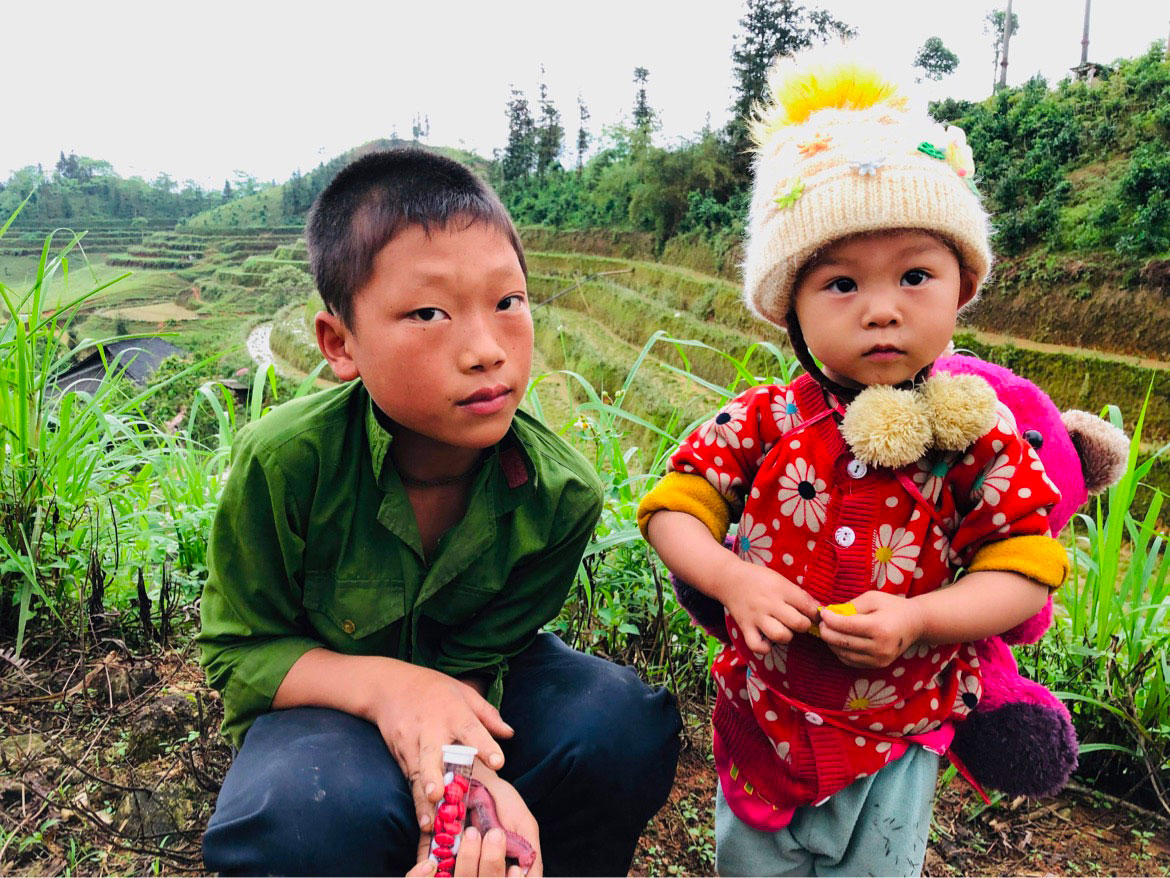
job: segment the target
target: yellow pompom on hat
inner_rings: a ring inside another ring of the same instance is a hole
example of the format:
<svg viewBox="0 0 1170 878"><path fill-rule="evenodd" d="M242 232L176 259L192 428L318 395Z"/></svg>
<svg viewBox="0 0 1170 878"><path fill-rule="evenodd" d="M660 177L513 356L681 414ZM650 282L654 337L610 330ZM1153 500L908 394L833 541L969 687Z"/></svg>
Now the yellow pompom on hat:
<svg viewBox="0 0 1170 878"><path fill-rule="evenodd" d="M988 220L973 182L974 163L962 129L936 124L925 112L914 113L897 85L870 67L847 61L828 64L804 63L798 67L777 65L770 76L770 99L751 122L756 151L752 199L749 213L744 268L745 300L755 315L786 327L798 272L819 249L851 235L884 230L921 229L940 235L957 247L963 265L975 273L981 286L991 266Z"/></svg>

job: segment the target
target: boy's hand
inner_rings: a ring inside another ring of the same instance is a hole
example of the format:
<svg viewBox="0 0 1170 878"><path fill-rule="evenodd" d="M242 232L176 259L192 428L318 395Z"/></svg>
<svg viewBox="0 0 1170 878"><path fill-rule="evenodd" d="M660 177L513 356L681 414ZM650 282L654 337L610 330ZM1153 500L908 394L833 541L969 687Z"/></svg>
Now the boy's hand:
<svg viewBox="0 0 1170 878"><path fill-rule="evenodd" d="M536 854L536 858L526 872L518 867L514 874L510 869L508 875L526 874L530 878L543 876L543 861L540 847L539 828L537 822L520 795L511 784L481 764L476 764L473 770L473 777L481 782L494 799L496 814L503 830L507 830L517 834L530 843ZM484 838L485 847L496 830L490 830Z"/></svg>
<svg viewBox="0 0 1170 878"><path fill-rule="evenodd" d="M771 643L789 643L794 633L807 632L818 616L817 604L807 592L783 576L767 568L738 559L728 572L730 578L720 590L724 605L739 626L748 648L759 655L771 651Z"/></svg>
<svg viewBox="0 0 1170 878"><path fill-rule="evenodd" d="M474 827L468 825L464 831L457 856L454 876L506 876L510 878L523 875L519 866L512 866L506 870L505 841L503 833L498 831L490 832L487 837L482 839ZM429 856L429 837L424 833L420 842L419 863L406 873L406 878L427 878L435 874L437 864Z"/></svg>
<svg viewBox="0 0 1170 878"><path fill-rule="evenodd" d="M432 825L435 804L443 795L441 746L454 743L477 747L478 759L496 769L503 765L504 757L494 737L508 738L514 733L493 707L470 686L440 672L403 663L393 675L383 676L371 717L409 782L421 830L426 833Z"/></svg>
<svg viewBox="0 0 1170 878"><path fill-rule="evenodd" d="M913 600L871 589L851 601L857 614L847 616L822 608L819 628L821 637L839 659L848 666L876 668L885 667L923 637L924 619L919 607Z"/></svg>

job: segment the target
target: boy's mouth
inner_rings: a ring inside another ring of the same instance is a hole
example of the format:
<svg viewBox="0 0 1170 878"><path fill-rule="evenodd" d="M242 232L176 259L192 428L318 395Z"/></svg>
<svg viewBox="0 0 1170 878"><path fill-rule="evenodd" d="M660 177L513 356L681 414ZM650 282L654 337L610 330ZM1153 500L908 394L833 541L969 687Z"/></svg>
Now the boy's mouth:
<svg viewBox="0 0 1170 878"><path fill-rule="evenodd" d="M493 414L501 410L505 405L512 391L510 387L501 384L491 387L482 388L465 398L457 402L457 405L477 414Z"/></svg>

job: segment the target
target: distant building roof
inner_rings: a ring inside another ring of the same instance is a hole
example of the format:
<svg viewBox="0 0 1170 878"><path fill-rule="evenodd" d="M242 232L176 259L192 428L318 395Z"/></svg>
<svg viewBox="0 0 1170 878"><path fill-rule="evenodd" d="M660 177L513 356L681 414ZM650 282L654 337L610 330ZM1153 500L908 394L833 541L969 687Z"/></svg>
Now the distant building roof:
<svg viewBox="0 0 1170 878"><path fill-rule="evenodd" d="M108 367L124 370L124 375L139 385L144 385L167 357L187 355L187 351L159 338L149 337L114 342L104 345L105 363L99 351L95 351L71 368L57 377L56 384L61 392L76 391L94 393L107 373Z"/></svg>

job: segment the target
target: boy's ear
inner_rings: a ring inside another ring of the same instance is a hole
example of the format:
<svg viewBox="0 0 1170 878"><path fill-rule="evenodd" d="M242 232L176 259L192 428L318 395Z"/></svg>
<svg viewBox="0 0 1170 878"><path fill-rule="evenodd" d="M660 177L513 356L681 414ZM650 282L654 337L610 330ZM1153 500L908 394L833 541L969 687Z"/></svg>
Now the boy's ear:
<svg viewBox="0 0 1170 878"><path fill-rule="evenodd" d="M350 353L349 348L353 333L337 316L325 311L320 311L315 316L314 321L316 338L319 349L340 381L345 382L353 380L360 375Z"/></svg>
<svg viewBox="0 0 1170 878"><path fill-rule="evenodd" d="M960 268L960 294L958 307L961 308L968 304L975 296L977 290L978 282L977 277L975 273L967 269Z"/></svg>

